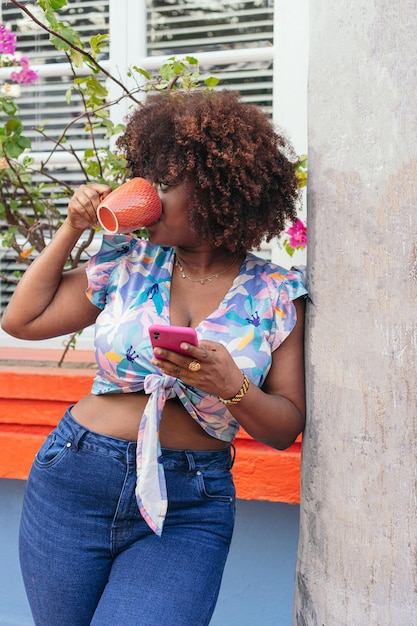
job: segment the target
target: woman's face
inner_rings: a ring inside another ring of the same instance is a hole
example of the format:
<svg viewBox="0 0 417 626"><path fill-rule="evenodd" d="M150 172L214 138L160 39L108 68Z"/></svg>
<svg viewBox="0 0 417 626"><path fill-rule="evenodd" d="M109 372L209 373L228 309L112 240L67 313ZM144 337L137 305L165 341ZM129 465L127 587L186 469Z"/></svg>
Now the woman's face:
<svg viewBox="0 0 417 626"><path fill-rule="evenodd" d="M164 246L177 246L186 248L195 247L198 245L196 232L192 230L189 222L188 213L191 202L192 194L192 189L191 185L188 181L184 181L176 185L170 185L162 183L154 183L154 187L157 192L162 204L162 214L158 221L147 227L148 237L150 242L155 245Z"/></svg>

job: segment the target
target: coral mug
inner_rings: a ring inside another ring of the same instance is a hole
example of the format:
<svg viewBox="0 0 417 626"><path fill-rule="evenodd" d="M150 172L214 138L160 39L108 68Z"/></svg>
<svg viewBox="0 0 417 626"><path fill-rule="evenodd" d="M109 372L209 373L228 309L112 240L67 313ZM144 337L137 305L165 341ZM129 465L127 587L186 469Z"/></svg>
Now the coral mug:
<svg viewBox="0 0 417 626"><path fill-rule="evenodd" d="M103 229L112 234L119 233L126 233L137 230L155 222L159 219L162 209L161 202L157 193L151 184L146 180L142 178L136 177L125 183L115 190L110 193L100 204L97 208L97 217L99 222Z"/></svg>

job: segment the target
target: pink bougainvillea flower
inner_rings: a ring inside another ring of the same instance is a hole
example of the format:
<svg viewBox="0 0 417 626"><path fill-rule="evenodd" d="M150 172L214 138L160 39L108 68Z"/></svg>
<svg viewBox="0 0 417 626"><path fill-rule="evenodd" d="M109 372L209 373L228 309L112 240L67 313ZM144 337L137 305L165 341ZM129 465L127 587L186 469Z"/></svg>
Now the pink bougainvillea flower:
<svg viewBox="0 0 417 626"><path fill-rule="evenodd" d="M18 72L12 72L10 76L11 80L18 83L28 84L34 81L38 78L38 74L33 70L29 68L29 61L28 57L22 57L20 60L20 65L22 69Z"/></svg>
<svg viewBox="0 0 417 626"><path fill-rule="evenodd" d="M0 22L0 52L6 54L14 55L16 46L16 34L11 32Z"/></svg>
<svg viewBox="0 0 417 626"><path fill-rule="evenodd" d="M289 245L294 249L300 248L303 249L307 246L307 229L306 224L301 220L299 219L295 222L293 222L292 226L288 228L285 232L289 237Z"/></svg>

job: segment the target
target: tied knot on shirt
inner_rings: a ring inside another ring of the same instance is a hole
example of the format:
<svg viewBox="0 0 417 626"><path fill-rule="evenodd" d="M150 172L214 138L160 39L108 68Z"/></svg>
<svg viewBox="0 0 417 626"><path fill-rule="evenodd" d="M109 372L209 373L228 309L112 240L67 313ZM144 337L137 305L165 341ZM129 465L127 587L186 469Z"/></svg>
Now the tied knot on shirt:
<svg viewBox="0 0 417 626"><path fill-rule="evenodd" d="M160 373L153 373L147 375L144 380L144 390L146 394L151 394L161 389L165 389L166 399L175 397L176 394L174 390L174 386L177 381L175 377L167 375Z"/></svg>

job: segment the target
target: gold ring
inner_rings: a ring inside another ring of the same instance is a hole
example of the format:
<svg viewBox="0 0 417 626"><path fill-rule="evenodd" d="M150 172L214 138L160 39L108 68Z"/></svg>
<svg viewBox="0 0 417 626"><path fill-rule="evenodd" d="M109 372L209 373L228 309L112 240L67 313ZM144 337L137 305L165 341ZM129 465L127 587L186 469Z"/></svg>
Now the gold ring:
<svg viewBox="0 0 417 626"><path fill-rule="evenodd" d="M201 365L198 361L194 360L195 361L190 362L188 366L188 368L190 371L197 372L200 370L201 366Z"/></svg>

